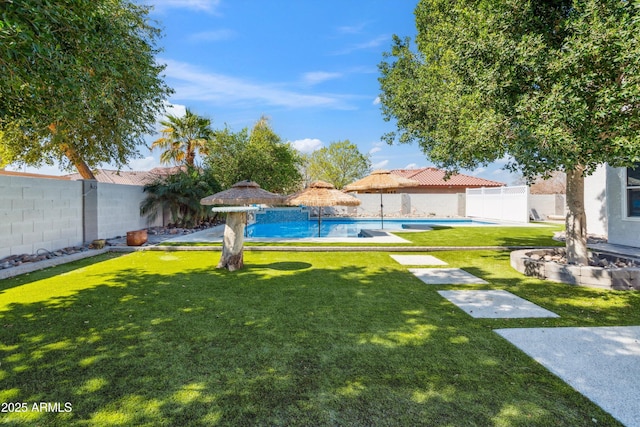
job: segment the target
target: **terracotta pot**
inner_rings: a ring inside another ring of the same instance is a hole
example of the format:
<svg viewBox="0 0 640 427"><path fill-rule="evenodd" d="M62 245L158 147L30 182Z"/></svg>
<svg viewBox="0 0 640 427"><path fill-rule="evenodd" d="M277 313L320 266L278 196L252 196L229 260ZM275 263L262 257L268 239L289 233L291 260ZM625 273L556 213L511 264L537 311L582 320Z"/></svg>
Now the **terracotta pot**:
<svg viewBox="0 0 640 427"><path fill-rule="evenodd" d="M127 232L127 246L140 246L147 242L148 237L147 230L137 230L135 231L131 231Z"/></svg>

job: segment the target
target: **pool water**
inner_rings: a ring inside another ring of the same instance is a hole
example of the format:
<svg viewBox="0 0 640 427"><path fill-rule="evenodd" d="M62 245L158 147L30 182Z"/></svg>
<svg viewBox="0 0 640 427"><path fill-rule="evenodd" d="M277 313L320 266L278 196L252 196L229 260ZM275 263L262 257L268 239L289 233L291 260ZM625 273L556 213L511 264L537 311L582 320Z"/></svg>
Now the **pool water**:
<svg viewBox="0 0 640 427"><path fill-rule="evenodd" d="M245 236L256 238L301 238L318 237L318 221L314 220L304 221L278 222L272 223L256 223L247 227ZM362 229L381 229L381 219L366 219L328 218L321 221L320 237L358 237ZM397 231L419 225L434 226L479 225L489 223L467 219L384 219L384 230Z"/></svg>

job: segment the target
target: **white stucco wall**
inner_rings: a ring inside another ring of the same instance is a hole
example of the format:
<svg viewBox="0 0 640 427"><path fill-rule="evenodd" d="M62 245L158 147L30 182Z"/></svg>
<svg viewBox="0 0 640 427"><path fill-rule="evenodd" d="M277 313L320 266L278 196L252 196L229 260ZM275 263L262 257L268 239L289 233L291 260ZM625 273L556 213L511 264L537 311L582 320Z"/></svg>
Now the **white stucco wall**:
<svg viewBox="0 0 640 427"><path fill-rule="evenodd" d="M608 167L606 171L606 191L607 197L606 204L607 208L605 216L608 220L608 239L609 243L636 247L640 247L640 218L630 218L626 217L626 203L625 190L626 168L612 168Z"/></svg>
<svg viewBox="0 0 640 427"><path fill-rule="evenodd" d="M585 209L587 220L587 233L601 236L607 236L608 232L608 226L609 222L607 212L607 206L608 198L612 196L609 190L607 190L607 165L600 165L593 174L585 178L584 193Z"/></svg>
<svg viewBox="0 0 640 427"><path fill-rule="evenodd" d="M538 214L544 221L549 215L558 216L563 216L566 214L565 205L565 194L529 194L529 210L535 209Z"/></svg>

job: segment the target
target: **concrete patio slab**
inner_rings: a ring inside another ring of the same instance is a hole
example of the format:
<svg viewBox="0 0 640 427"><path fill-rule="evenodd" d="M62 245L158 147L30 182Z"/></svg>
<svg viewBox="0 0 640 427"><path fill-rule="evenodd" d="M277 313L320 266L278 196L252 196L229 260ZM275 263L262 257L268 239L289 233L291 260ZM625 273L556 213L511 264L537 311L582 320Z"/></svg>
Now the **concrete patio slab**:
<svg viewBox="0 0 640 427"><path fill-rule="evenodd" d="M390 255L395 261L402 265L447 265L447 263L433 256L429 255Z"/></svg>
<svg viewBox="0 0 640 427"><path fill-rule="evenodd" d="M453 268L410 268L408 270L425 283L428 284L486 284L489 283L461 269Z"/></svg>
<svg viewBox="0 0 640 427"><path fill-rule="evenodd" d="M293 239L289 238L245 238L245 244L249 244L253 242L285 243L366 243L397 243L401 244L410 243L409 241L386 231L383 231L374 237L368 237L364 238L356 237L323 237L297 238ZM214 228L176 237L168 240L169 242L178 243L182 242L187 243L202 242L200 243L210 242L221 243L224 230L224 224Z"/></svg>
<svg viewBox="0 0 640 427"><path fill-rule="evenodd" d="M613 416L627 427L640 427L640 350L640 326L627 326L625 327L583 327L499 329L495 331Z"/></svg>
<svg viewBox="0 0 640 427"><path fill-rule="evenodd" d="M511 293L503 290L465 290L461 291L438 291L438 293L470 315L475 318L529 318L558 317L558 315Z"/></svg>

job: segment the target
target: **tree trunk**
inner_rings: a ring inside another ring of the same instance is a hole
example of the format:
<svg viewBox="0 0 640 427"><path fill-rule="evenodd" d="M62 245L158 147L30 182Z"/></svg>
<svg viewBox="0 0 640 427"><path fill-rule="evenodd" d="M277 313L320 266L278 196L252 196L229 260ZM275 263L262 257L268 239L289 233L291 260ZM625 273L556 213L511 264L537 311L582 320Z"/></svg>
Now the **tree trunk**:
<svg viewBox="0 0 640 427"><path fill-rule="evenodd" d="M566 220L566 242L567 262L570 264L583 265L588 265L586 218L584 202L584 167L578 165L576 168L567 172L567 181L566 190L567 206L568 210Z"/></svg>
<svg viewBox="0 0 640 427"><path fill-rule="evenodd" d="M87 179L94 180L96 179L93 173L86 163L73 147L67 144L62 144L61 147L65 155L74 165L82 177L83 179Z"/></svg>
<svg viewBox="0 0 640 427"><path fill-rule="evenodd" d="M244 230L246 219L246 212L229 212L227 215L223 239L222 256L216 268L226 268L230 271L234 271L244 267L243 256Z"/></svg>

